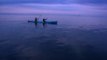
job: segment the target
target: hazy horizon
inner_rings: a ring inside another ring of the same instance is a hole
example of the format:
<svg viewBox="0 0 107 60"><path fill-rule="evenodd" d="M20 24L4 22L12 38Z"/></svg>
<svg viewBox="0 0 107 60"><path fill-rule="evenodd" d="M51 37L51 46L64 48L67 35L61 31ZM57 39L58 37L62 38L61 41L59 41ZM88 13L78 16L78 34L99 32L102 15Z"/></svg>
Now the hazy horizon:
<svg viewBox="0 0 107 60"><path fill-rule="evenodd" d="M65 14L80 15L85 15L83 16L88 15L93 15L91 16L95 15L94 16L98 15L103 16L107 15L107 3L106 5L107 1L105 0L93 0L95 1L91 0L58 0L52 1L54 0L50 1L52 0L40 0L42 1L38 0L29 0L31 1L27 0L0 0L0 14Z"/></svg>

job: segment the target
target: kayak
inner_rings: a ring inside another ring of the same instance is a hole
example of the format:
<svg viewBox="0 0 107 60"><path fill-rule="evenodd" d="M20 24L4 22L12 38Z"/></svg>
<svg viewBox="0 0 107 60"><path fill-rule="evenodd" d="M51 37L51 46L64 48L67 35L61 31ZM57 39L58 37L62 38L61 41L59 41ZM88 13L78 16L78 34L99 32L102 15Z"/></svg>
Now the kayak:
<svg viewBox="0 0 107 60"><path fill-rule="evenodd" d="M48 24L57 24L57 21L47 21L45 22L41 21L37 21L37 23L41 23ZM35 21L30 21L31 20L27 21L30 23L31 22L31 23L35 23Z"/></svg>

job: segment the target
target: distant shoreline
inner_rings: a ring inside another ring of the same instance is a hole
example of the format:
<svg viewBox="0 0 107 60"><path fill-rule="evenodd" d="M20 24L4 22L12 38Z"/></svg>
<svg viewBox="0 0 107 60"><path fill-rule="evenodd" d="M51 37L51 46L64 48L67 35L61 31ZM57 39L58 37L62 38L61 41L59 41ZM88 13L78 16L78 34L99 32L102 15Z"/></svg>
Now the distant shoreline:
<svg viewBox="0 0 107 60"><path fill-rule="evenodd" d="M107 17L106 15L100 16L102 15L80 15L74 14L76 15L70 14L54 14L50 13L48 14L42 13L44 14L39 13L35 14L37 13L32 14L34 13L0 13L0 15L56 15L65 16L63 15L68 16L79 16L83 17L81 16L86 17Z"/></svg>

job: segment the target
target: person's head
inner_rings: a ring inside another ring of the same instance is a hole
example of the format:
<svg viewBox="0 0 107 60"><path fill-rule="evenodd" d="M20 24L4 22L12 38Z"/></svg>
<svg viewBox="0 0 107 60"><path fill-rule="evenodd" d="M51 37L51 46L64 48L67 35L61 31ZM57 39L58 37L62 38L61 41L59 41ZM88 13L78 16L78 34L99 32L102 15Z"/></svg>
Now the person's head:
<svg viewBox="0 0 107 60"><path fill-rule="evenodd" d="M45 18L43 18L43 20L48 20Z"/></svg>
<svg viewBox="0 0 107 60"><path fill-rule="evenodd" d="M34 19L37 20L37 17Z"/></svg>

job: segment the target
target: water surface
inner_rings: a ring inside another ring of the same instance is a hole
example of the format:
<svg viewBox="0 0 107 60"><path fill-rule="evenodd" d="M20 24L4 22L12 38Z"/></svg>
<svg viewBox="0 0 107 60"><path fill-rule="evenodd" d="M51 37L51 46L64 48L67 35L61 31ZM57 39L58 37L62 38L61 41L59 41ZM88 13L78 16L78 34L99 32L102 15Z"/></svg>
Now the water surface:
<svg viewBox="0 0 107 60"><path fill-rule="evenodd" d="M88 16L82 16L64 15L47 15L49 14L41 16L37 15L0 15L0 60L107 60L107 22L106 17ZM48 17L49 20L57 20L59 24L55 25L48 24L42 25L44 24L39 24L35 25L34 23L29 23L26 21L31 20L32 20L36 17L35 16L42 18L44 17Z"/></svg>

